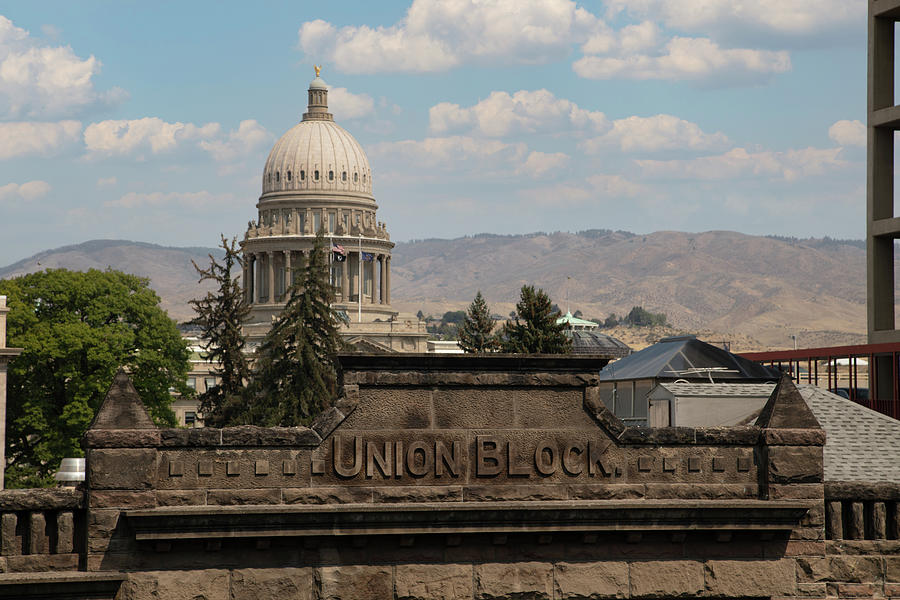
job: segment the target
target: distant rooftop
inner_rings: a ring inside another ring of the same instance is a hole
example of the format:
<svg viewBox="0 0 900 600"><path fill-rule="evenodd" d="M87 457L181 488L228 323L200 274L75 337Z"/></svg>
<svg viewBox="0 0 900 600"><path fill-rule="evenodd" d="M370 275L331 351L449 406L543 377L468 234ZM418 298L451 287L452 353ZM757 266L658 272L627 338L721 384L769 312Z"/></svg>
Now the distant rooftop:
<svg viewBox="0 0 900 600"><path fill-rule="evenodd" d="M748 380L761 382L778 380L782 374L776 369L764 366L697 339L693 336L667 337L655 344L608 365L601 371L599 377L601 381L614 381L648 379L684 380L702 382L729 380L733 381Z"/></svg>

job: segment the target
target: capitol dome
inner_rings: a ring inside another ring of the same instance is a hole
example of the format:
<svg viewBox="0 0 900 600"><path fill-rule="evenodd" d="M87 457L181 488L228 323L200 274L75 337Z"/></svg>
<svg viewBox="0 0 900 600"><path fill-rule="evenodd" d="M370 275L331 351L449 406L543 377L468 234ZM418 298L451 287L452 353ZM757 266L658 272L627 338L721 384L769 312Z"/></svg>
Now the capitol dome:
<svg viewBox="0 0 900 600"><path fill-rule="evenodd" d="M281 137L272 149L265 164L262 185L263 201L268 194L278 195L282 193L341 194L360 195L372 200L372 177L368 160L361 146L351 134L335 123L327 108L327 86L317 77L311 84L309 90L309 108L301 121Z"/></svg>

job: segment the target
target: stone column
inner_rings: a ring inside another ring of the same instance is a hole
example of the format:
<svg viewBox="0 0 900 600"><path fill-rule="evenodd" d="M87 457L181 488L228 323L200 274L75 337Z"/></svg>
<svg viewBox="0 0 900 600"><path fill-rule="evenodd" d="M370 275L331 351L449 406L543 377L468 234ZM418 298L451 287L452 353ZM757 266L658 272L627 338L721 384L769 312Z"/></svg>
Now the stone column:
<svg viewBox="0 0 900 600"><path fill-rule="evenodd" d="M274 258L275 254L274 251L267 251L267 255L268 293L268 303L275 303L275 281Z"/></svg>
<svg viewBox="0 0 900 600"><path fill-rule="evenodd" d="M251 302L252 298L250 297L249 272L249 262L247 258L248 255L245 253L243 258L242 265L242 279L243 295L245 302Z"/></svg>
<svg viewBox="0 0 900 600"><path fill-rule="evenodd" d="M379 297L380 304L385 304L386 294L386 289L385 282L386 284L385 273L385 254L379 255L380 275L380 299Z"/></svg>
<svg viewBox="0 0 900 600"><path fill-rule="evenodd" d="M385 273L384 273L386 281L385 289L386 291L386 297L385 304L390 304L390 272L391 256L387 255L385 263Z"/></svg>
<svg viewBox="0 0 900 600"><path fill-rule="evenodd" d="M341 284L342 302L346 303L349 302L350 289L349 266L349 254L347 252L345 261L342 264L342 279Z"/></svg>
<svg viewBox="0 0 900 600"><path fill-rule="evenodd" d="M0 296L0 490L4 489L5 463L6 421L7 391L7 375L8 363L23 351L19 348L8 348L6 344L7 334L6 324L8 309L6 304L7 296Z"/></svg>
<svg viewBox="0 0 900 600"><path fill-rule="evenodd" d="M290 290L293 285L293 279L291 255L292 254L291 250L284 250L284 259L285 263L284 272L285 276L283 297L287 299Z"/></svg>

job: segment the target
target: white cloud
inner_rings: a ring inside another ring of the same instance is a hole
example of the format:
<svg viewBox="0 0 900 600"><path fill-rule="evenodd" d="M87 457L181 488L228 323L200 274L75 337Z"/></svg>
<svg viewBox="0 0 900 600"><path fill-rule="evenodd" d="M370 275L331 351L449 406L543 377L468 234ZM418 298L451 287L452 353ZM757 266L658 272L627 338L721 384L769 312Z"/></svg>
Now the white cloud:
<svg viewBox="0 0 900 600"><path fill-rule="evenodd" d="M597 153L612 146L617 146L624 152L675 150L709 150L726 148L729 143L727 136L720 132L710 134L703 131L697 124L671 115L661 114L650 117L633 116L613 121L610 131L601 136L585 141L581 146L587 153Z"/></svg>
<svg viewBox="0 0 900 600"><path fill-rule="evenodd" d="M603 26L583 44L582 49L585 54L607 54L612 52L625 53L634 53L646 51L659 46L661 33L658 26L651 21L645 21L641 23L626 26L617 32Z"/></svg>
<svg viewBox="0 0 900 600"><path fill-rule="evenodd" d="M226 137L212 140L202 139L199 143L200 147L210 153L216 161L228 161L250 153L268 144L273 138L272 134L268 131L255 120L244 120L239 125L238 129L230 132ZM203 127L212 133L218 133L218 124L208 124Z"/></svg>
<svg viewBox="0 0 900 600"><path fill-rule="evenodd" d="M45 196L51 191L52 187L49 183L39 180L34 180L22 184L10 183L0 187L0 202L14 201L31 201Z"/></svg>
<svg viewBox="0 0 900 600"><path fill-rule="evenodd" d="M342 71L351 73L392 72L427 72L442 71L470 62L541 63L564 57L571 45L585 40L600 25L596 17L570 0L414 0L404 19L389 27L346 26L339 29L327 22L319 20L303 23L298 32L298 45L308 57L323 60Z"/></svg>
<svg viewBox="0 0 900 600"><path fill-rule="evenodd" d="M96 184L98 188L114 187L117 183L117 178L114 176L106 178L98 178Z"/></svg>
<svg viewBox="0 0 900 600"><path fill-rule="evenodd" d="M0 115L8 119L27 118L49 118L73 115L94 107L108 105L123 100L127 94L119 88L101 92L95 89L92 79L100 71L100 62L93 56L83 59L77 56L69 45L55 47L43 45L25 30L15 26L8 18L0 16Z"/></svg>
<svg viewBox="0 0 900 600"><path fill-rule="evenodd" d="M581 183L564 183L542 188L522 189L518 195L534 204L558 210L562 207L575 208L607 200L617 200L643 198L647 196L654 195L648 187L630 180L620 175L598 174L589 177Z"/></svg>
<svg viewBox="0 0 900 600"><path fill-rule="evenodd" d="M548 173L561 169L569 160L569 156L563 153L545 153L537 151L532 151L527 157L518 170L518 173L527 175L533 178L538 178Z"/></svg>
<svg viewBox="0 0 900 600"><path fill-rule="evenodd" d="M372 97L366 94L356 94L349 92L345 87L331 88L328 93L328 97L329 111L334 114L336 119L352 119L364 117L370 115L374 112L375 103Z"/></svg>
<svg viewBox="0 0 900 600"><path fill-rule="evenodd" d="M421 141L413 140L380 143L373 146L369 155L383 157L404 164L407 168L411 166L424 167L432 169L450 170L468 162L473 166L485 167L501 163L511 163L518 164L525 156L528 148L523 144L511 144L495 140L486 140L465 136L427 138Z"/></svg>
<svg viewBox="0 0 900 600"><path fill-rule="evenodd" d="M792 37L817 35L851 27L861 22L866 17L866 3L858 0L645 0L608 0L608 8L613 14L623 10L635 16L659 18L669 27L684 31L703 32L719 31L722 35L739 30L773 33L787 39Z"/></svg>
<svg viewBox="0 0 900 600"><path fill-rule="evenodd" d="M829 128L828 132L829 138L839 145L846 146L856 146L865 147L867 142L867 135L866 126L858 120L841 120L836 122Z"/></svg>
<svg viewBox="0 0 900 600"><path fill-rule="evenodd" d="M190 123L168 123L156 117L146 117L141 119L131 120L109 120L91 124L85 129L84 139L88 152L94 155L122 155L149 151L153 155L173 150L183 142L216 138L220 132L220 124L211 122L200 127Z"/></svg>
<svg viewBox="0 0 900 600"><path fill-rule="evenodd" d="M816 149L810 148L780 152L769 151L749 152L743 148L735 148L721 155L708 156L685 160L640 160L636 161L645 176L653 178L685 179L694 180L718 180L751 178L780 179L791 181L807 176L824 174L827 170L844 167L847 163L840 156L841 148Z"/></svg>
<svg viewBox="0 0 900 600"><path fill-rule="evenodd" d="M708 38L674 37L664 45L660 54L624 54L613 56L586 56L573 63L573 70L580 76L591 79L606 79L621 78L643 80L655 79L670 80L689 80L716 85L727 85L752 83L766 80L775 74L791 70L790 55L785 51L774 51L739 48L735 49L723 48Z"/></svg>
<svg viewBox="0 0 900 600"><path fill-rule="evenodd" d="M608 122L604 114L598 111L589 111L566 99L558 98L546 89L531 91L521 90L512 94L502 91L494 91L487 98L468 108L449 103L441 103L432 107L429 112L429 128L434 133L442 133L472 127L481 134L493 137L500 137L515 133L533 133L537 132L566 133L574 131L601 131L608 127Z"/></svg>
<svg viewBox="0 0 900 600"><path fill-rule="evenodd" d="M130 192L117 199L108 201L103 204L108 207L133 209L137 208L176 205L180 207L195 208L214 208L230 202L234 199L231 194L217 195L204 190L197 192L152 192L148 193Z"/></svg>
<svg viewBox="0 0 900 600"><path fill-rule="evenodd" d="M0 122L0 160L8 159L22 156L50 156L58 153L80 141L81 123L77 121L69 120L54 123L30 122Z"/></svg>

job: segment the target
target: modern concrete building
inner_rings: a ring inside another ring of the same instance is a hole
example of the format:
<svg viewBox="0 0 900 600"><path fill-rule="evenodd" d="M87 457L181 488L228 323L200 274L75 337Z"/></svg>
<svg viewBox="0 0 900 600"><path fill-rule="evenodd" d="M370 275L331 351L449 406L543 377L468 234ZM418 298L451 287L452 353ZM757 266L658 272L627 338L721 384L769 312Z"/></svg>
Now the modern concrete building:
<svg viewBox="0 0 900 600"><path fill-rule="evenodd" d="M317 232L323 232L328 245L338 249L343 261L333 260L330 269L336 297L335 307L346 314L349 322L342 332L348 342L368 352L425 352L427 336L424 325L413 315L400 314L391 307L391 251L393 247L386 225L377 220L372 173L366 154L351 134L337 124L328 109L328 88L318 74L308 88L308 108L301 121L281 137L271 150L263 170L262 193L257 204L258 218L249 223L242 245L246 295L253 309L244 330L251 344L260 340L270 328L272 320L283 308L299 263L312 248Z"/></svg>

